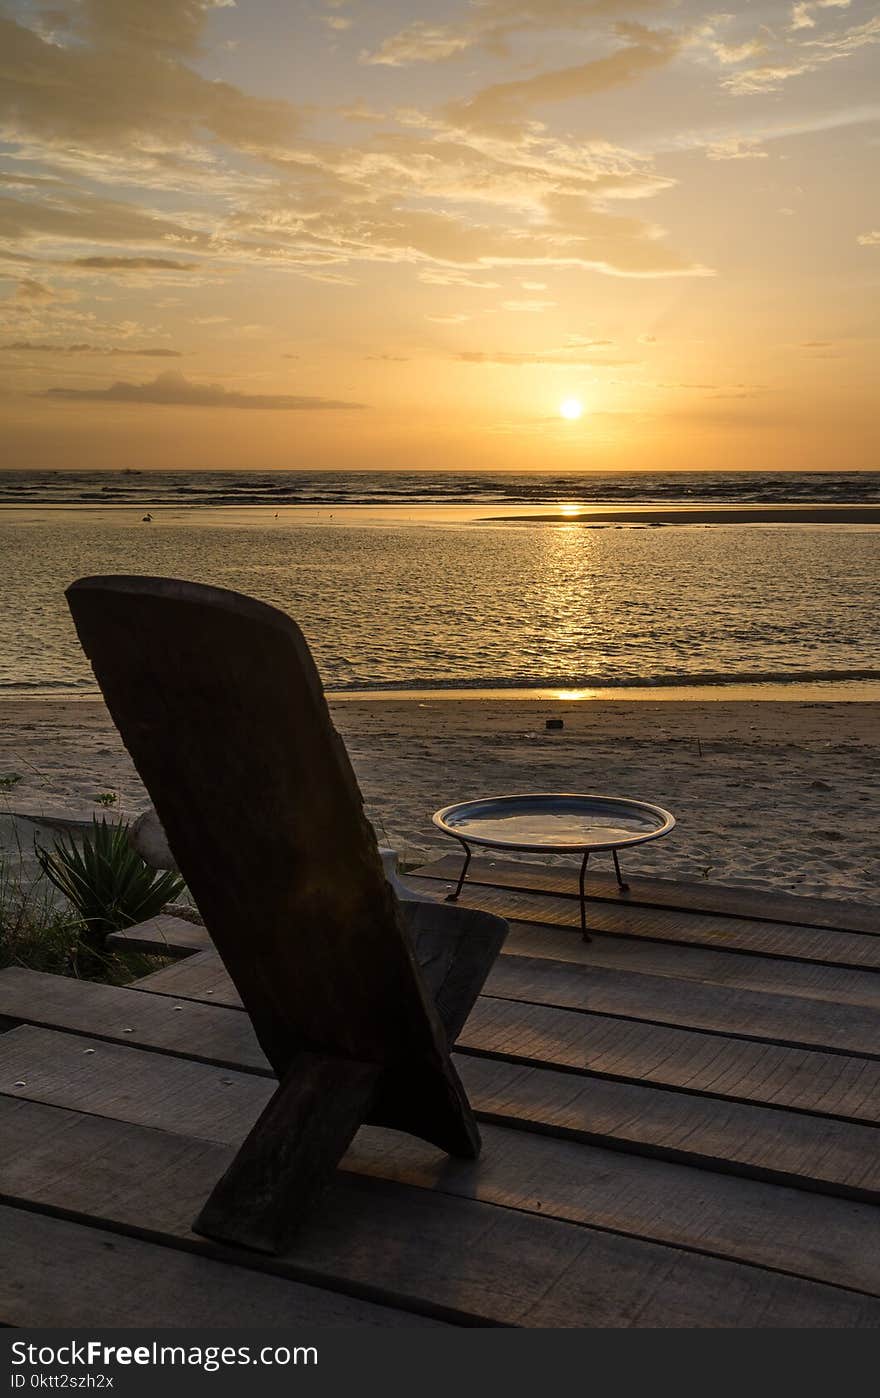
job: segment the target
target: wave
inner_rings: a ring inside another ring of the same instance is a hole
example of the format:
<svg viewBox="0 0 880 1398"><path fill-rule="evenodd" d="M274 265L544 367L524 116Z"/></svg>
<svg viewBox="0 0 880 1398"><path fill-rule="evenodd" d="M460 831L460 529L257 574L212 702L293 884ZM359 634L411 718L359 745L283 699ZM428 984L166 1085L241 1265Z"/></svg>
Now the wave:
<svg viewBox="0 0 880 1398"><path fill-rule="evenodd" d="M373 684L365 683L340 684L327 680L327 691L342 693L374 690L435 689L439 690L528 689L580 690L585 689L621 690L650 688L721 687L745 685L872 682L880 682L880 669L858 669L848 670L817 670L775 671L678 673L642 676L609 677L602 674L537 678L533 675L522 677L449 678L388 681Z"/></svg>
<svg viewBox="0 0 880 1398"><path fill-rule="evenodd" d="M41 506L172 507L382 505L480 504L552 505L561 502L652 505L745 504L754 505L880 503L880 472L738 473L715 472L575 473L475 473L402 471L356 472L308 472L130 471L0 471L0 504Z"/></svg>
<svg viewBox="0 0 880 1398"><path fill-rule="evenodd" d="M420 676L397 680L344 682L327 675L325 682L326 691L330 696L377 692L439 691L468 693L478 691L610 690L619 691L654 689L727 687L775 685L792 686L820 683L839 684L880 682L880 669L817 669L734 672L666 673L658 675L611 677L602 674L588 675L457 678L444 677L436 678ZM0 681L0 690L9 694L51 691L55 694L100 694L97 686L91 681Z"/></svg>

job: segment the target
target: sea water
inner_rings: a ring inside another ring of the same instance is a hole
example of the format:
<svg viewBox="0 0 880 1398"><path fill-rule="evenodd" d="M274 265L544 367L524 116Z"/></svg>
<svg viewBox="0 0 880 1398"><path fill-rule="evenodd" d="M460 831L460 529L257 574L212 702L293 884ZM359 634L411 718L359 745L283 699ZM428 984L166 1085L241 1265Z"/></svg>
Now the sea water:
<svg viewBox="0 0 880 1398"><path fill-rule="evenodd" d="M185 578L243 591L282 608L299 622L329 690L357 691L565 689L658 690L690 684L727 688L771 682L793 686L812 680L851 690L880 679L880 527L804 520L788 524L761 523L761 506L866 504L880 502L880 474L787 475L698 473L545 476L396 473L59 472L0 473L0 550L6 587L0 622L0 693L93 693L94 683L64 603L64 587L88 573L142 573ZM728 525L688 523L688 508L724 504L753 508L752 521ZM645 507L675 511L676 522L665 527L602 520L602 509ZM585 523L570 512L576 504L600 511Z"/></svg>

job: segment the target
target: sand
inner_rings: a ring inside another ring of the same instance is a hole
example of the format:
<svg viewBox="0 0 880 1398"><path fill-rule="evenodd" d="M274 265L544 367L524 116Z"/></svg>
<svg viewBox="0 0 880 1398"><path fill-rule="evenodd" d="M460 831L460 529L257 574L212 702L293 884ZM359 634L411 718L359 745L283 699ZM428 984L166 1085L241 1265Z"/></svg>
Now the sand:
<svg viewBox="0 0 880 1398"><path fill-rule="evenodd" d="M396 847L407 861L421 860L459 848L431 827L432 811L457 799L528 790L588 791L645 799L670 808L679 823L667 838L625 854L624 868L691 880L876 902L880 864L880 705L859 703L728 702L568 702L455 699L333 702L334 719L346 742L380 841ZM114 809L132 814L149 803L106 711L98 701L50 700L0 701L0 778L18 772L22 779L0 795L6 815L90 817L99 792L116 794ZM5 819L0 846L32 827ZM563 731L546 731L547 717L562 717Z"/></svg>
<svg viewBox="0 0 880 1398"><path fill-rule="evenodd" d="M556 510L537 513L507 513L483 517L482 523L503 522L513 524L548 523L582 524L586 527L614 524L665 526L700 525L818 524L877 525L880 521L880 505L772 505L756 504L743 506L713 505L702 508L691 506L625 508L602 506L559 506Z"/></svg>

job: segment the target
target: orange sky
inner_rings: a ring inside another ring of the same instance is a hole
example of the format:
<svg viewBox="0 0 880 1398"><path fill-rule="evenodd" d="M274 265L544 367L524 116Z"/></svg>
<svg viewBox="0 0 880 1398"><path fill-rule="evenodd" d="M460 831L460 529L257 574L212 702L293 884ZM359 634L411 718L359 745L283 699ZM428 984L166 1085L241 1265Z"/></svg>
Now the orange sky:
<svg viewBox="0 0 880 1398"><path fill-rule="evenodd" d="M727 15L693 0L236 0L60 0L59 5L8 3L0 20L0 428L5 466L545 469L878 469L875 428L880 142L877 59L880 19L871 0L756 0ZM558 404L574 396L585 406L579 421L562 420Z"/></svg>

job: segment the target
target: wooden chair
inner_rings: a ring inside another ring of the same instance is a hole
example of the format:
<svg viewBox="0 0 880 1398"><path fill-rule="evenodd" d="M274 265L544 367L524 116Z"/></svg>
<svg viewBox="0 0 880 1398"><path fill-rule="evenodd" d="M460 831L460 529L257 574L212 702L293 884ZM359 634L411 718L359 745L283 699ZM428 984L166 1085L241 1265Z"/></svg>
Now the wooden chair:
<svg viewBox="0 0 880 1398"><path fill-rule="evenodd" d="M332 725L317 670L302 634L289 616L237 593L168 579L118 576L82 578L66 591L76 628L111 713L155 807L178 865L280 1081L278 1089L193 1225L210 1237L273 1253L285 1250L300 1218L328 1179L363 1121L412 1133L459 1157L478 1155L479 1132L449 1053L506 935L506 923L491 915L434 904L400 904L384 877L376 843L344 745Z"/></svg>

